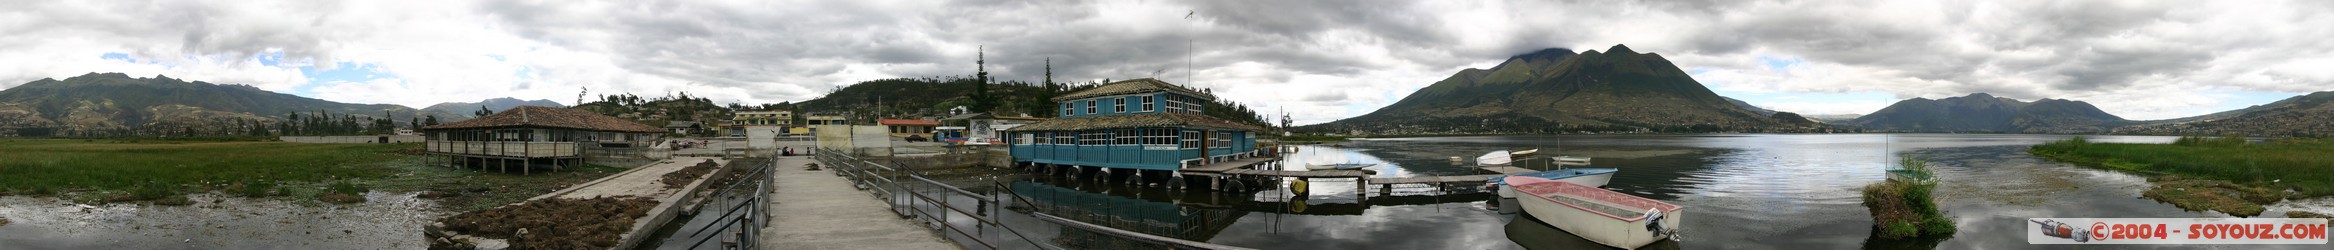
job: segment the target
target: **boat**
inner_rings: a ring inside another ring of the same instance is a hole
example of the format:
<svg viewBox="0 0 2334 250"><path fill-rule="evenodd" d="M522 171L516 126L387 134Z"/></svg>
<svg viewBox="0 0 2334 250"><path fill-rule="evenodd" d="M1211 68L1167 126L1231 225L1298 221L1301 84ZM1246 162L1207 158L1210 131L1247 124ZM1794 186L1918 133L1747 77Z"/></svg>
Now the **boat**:
<svg viewBox="0 0 2334 250"><path fill-rule="evenodd" d="M1502 150L1492 151L1476 158L1478 165L1507 165L1513 163L1515 159L1522 158L1526 158L1535 155L1539 149L1530 149L1514 151Z"/></svg>
<svg viewBox="0 0 2334 250"><path fill-rule="evenodd" d="M1591 157L1569 156L1557 156L1552 158L1554 161L1560 164L1571 164L1586 165L1591 161Z"/></svg>
<svg viewBox="0 0 2334 250"><path fill-rule="evenodd" d="M1515 194L1506 182L1507 177L1519 176L1572 183L1596 187L1601 187L1608 184L1613 174L1617 173L1618 169L1610 168L1569 168L1497 177L1488 179L1485 188L1493 190L1502 198L1516 198Z"/></svg>
<svg viewBox="0 0 2334 250"><path fill-rule="evenodd" d="M1506 165L1512 163L1512 157L1509 153L1509 151L1501 150L1490 152L1476 158L1477 164L1486 166L1493 165Z"/></svg>
<svg viewBox="0 0 2334 250"><path fill-rule="evenodd" d="M1531 197L1517 199L1524 211L1536 219L1599 244L1628 249L1635 249L1677 235L1685 207L1654 200L1589 186L1559 181L1541 180L1530 177L1506 177L1520 195Z"/></svg>
<svg viewBox="0 0 2334 250"><path fill-rule="evenodd" d="M1309 164L1307 170L1355 170L1377 165L1370 163L1338 163L1336 164Z"/></svg>

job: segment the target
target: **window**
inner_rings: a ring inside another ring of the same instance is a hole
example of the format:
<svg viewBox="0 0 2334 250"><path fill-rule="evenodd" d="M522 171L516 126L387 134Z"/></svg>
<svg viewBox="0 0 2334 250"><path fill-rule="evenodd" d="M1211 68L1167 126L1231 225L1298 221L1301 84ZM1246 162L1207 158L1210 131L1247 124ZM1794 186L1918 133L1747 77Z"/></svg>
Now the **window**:
<svg viewBox="0 0 2334 250"><path fill-rule="evenodd" d="M1026 145L1031 144L1032 139L1032 135L1029 133L1023 132L1025 133L1015 133L1016 137L1015 144Z"/></svg>
<svg viewBox="0 0 2334 250"><path fill-rule="evenodd" d="M1055 139L1054 144L1061 145L1071 145L1076 143L1073 136L1074 136L1072 132L1058 131L1056 132L1051 132L1054 136Z"/></svg>
<svg viewBox="0 0 2334 250"><path fill-rule="evenodd" d="M1141 107L1143 112L1148 112L1155 111L1154 104L1153 96L1146 95L1141 97Z"/></svg>
<svg viewBox="0 0 2334 250"><path fill-rule="evenodd" d="M1212 148L1229 148L1231 145L1231 132L1217 132L1213 143L1209 146Z"/></svg>
<svg viewBox="0 0 2334 250"><path fill-rule="evenodd" d="M1128 129L1121 129L1116 131L1116 145L1136 145L1140 144L1138 141L1142 136L1136 132L1138 130Z"/></svg>
<svg viewBox="0 0 2334 250"><path fill-rule="evenodd" d="M1170 112L1182 112L1182 105L1179 96L1171 95L1167 95L1166 98L1167 110Z"/></svg>
<svg viewBox="0 0 2334 250"><path fill-rule="evenodd" d="M1183 131L1181 134L1181 139L1179 147L1181 149L1197 149L1200 143L1199 142L1201 133L1196 131Z"/></svg>
<svg viewBox="0 0 2334 250"><path fill-rule="evenodd" d="M1073 102L1065 102L1061 104L1062 110L1059 116L1067 116L1075 114Z"/></svg>
<svg viewBox="0 0 2334 250"><path fill-rule="evenodd" d="M1143 144L1150 145L1176 145L1178 141L1176 129L1144 129L1145 136Z"/></svg>
<svg viewBox="0 0 2334 250"><path fill-rule="evenodd" d="M1113 98L1114 102L1114 113L1126 113L1126 99L1128 98L1122 97L1117 98Z"/></svg>
<svg viewBox="0 0 2334 250"><path fill-rule="evenodd" d="M1089 100L1085 102L1086 114L1095 114L1097 109L1097 102L1094 100Z"/></svg>

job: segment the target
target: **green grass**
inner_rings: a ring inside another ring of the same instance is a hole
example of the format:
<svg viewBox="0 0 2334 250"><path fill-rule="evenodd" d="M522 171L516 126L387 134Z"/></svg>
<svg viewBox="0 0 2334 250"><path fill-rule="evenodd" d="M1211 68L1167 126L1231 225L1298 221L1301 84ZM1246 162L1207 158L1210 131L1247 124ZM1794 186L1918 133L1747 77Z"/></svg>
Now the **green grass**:
<svg viewBox="0 0 2334 250"><path fill-rule="evenodd" d="M393 151L420 149L420 144L320 144L272 142L227 142L123 140L0 139L0 191L17 195L57 196L82 203L148 201L163 205L181 204L187 193L216 191L222 194L246 197L272 197L312 204L327 195L345 202L370 190L393 192L435 192L440 205L452 211L470 211L512 203L627 169L586 164L556 173L539 171L531 175L507 174L430 165L425 157L398 154Z"/></svg>
<svg viewBox="0 0 2334 250"><path fill-rule="evenodd" d="M1875 227L1881 238L1896 239L1923 237L1950 236L1957 231L1956 225L1940 211L1933 196L1933 190L1938 184L1932 181L1900 182L1894 180L1866 186L1863 190L1863 203L1870 211L1875 221ZM1906 156L1901 164L1903 170L1925 176L1932 174L1926 162L1915 157Z"/></svg>
<svg viewBox="0 0 2334 250"><path fill-rule="evenodd" d="M2085 166L2151 174L2166 174L2227 181L2242 185L2280 190L2293 189L2305 197L2334 195L2334 141L2311 138L2290 138L2271 140L2264 143L2249 143L2241 137L2184 137L2171 144L2094 143L2078 137L2073 139L2034 146L2028 152L2045 158Z"/></svg>
<svg viewBox="0 0 2334 250"><path fill-rule="evenodd" d="M225 142L31 139L0 139L0 189L18 193L44 195L69 192L126 193L139 200L149 200L231 185L240 181L280 181L317 182L343 178L375 178L392 174L389 169L372 164L410 156L394 154L391 150L418 148L420 144L312 144L273 142Z"/></svg>

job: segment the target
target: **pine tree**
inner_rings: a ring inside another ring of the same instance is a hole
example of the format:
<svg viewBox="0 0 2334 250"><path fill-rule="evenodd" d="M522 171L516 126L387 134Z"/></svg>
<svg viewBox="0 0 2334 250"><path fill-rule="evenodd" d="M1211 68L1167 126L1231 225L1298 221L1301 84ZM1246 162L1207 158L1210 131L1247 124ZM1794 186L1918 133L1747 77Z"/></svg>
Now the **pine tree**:
<svg viewBox="0 0 2334 250"><path fill-rule="evenodd" d="M478 117L483 117L495 113L495 111L491 110L484 106L480 106L480 110L473 113Z"/></svg>

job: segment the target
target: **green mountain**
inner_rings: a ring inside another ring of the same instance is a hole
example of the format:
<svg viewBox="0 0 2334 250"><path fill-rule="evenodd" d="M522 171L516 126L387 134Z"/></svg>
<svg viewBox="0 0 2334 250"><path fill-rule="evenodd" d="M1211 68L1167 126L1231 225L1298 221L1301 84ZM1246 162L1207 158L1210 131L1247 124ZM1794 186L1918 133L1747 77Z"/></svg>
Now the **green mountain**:
<svg viewBox="0 0 2334 250"><path fill-rule="evenodd" d="M2128 126L2114 129L2115 134L2188 135L2296 136L2313 137L2334 136L2334 112L2334 95L2334 90L2298 96L2266 104L2235 110L2192 117L2155 121L2149 121L2144 124Z"/></svg>
<svg viewBox="0 0 2334 250"><path fill-rule="evenodd" d="M267 91L246 85L225 85L157 76L152 78L135 78L119 73L90 73L62 80L42 79L0 91L0 130L31 129L32 133L18 132L25 135L76 135L93 136L246 134L252 128L285 120L295 113L313 118L320 112L339 119L369 119L387 115L399 125L416 116L437 114L444 123L449 117L439 113L431 113L393 104L347 104Z"/></svg>
<svg viewBox="0 0 2334 250"><path fill-rule="evenodd" d="M1779 121L1766 114L1747 110L1706 88L1659 54L1636 52L1623 45L1616 45L1603 52L1592 50L1577 54L1568 49L1554 48L1515 56L1490 69L1466 69L1422 89L1386 107L1361 116L1298 128L1316 132L1387 134L1518 133L1542 133L1584 131L1639 132L1803 131L1826 128L1821 124L1801 126Z"/></svg>
<svg viewBox="0 0 2334 250"><path fill-rule="evenodd" d="M567 107L565 105L549 100L522 100L505 97L489 99L478 102L451 102L435 104L422 109L427 112L451 114L458 116L453 118L460 119L475 118L474 112L483 107L498 112L521 106ZM439 117L445 119L450 117Z"/></svg>
<svg viewBox="0 0 2334 250"><path fill-rule="evenodd" d="M2008 98L1997 97L1984 93L1977 93L1966 96L1938 99L1914 98L1898 102L1873 113L1843 123L1875 130L1917 132L1974 132L2079 134L2108 132L2112 128L2134 123L2105 112L2086 102L2058 99L2043 99L2033 102L2026 102Z"/></svg>

